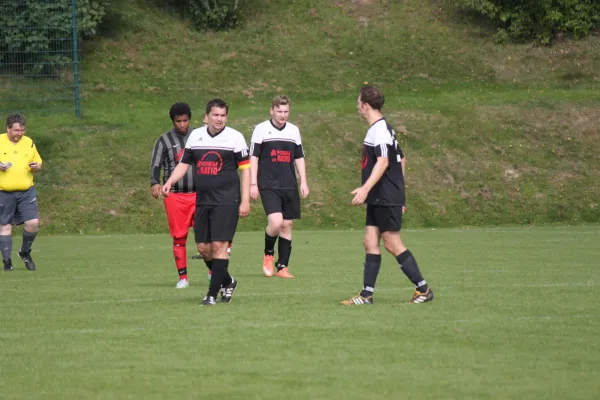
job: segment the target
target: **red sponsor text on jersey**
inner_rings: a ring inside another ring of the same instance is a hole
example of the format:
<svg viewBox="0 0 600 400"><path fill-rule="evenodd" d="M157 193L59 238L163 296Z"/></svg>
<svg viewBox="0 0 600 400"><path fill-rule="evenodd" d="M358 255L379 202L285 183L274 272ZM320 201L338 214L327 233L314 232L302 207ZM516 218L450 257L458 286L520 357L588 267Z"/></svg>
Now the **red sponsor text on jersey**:
<svg viewBox="0 0 600 400"><path fill-rule="evenodd" d="M273 162L286 163L290 163L291 161L291 151L287 150L277 150L273 149L270 154Z"/></svg>
<svg viewBox="0 0 600 400"><path fill-rule="evenodd" d="M222 158L218 152L210 151L205 154L202 157L197 163L197 173L200 175L218 175L222 168L223 164Z"/></svg>

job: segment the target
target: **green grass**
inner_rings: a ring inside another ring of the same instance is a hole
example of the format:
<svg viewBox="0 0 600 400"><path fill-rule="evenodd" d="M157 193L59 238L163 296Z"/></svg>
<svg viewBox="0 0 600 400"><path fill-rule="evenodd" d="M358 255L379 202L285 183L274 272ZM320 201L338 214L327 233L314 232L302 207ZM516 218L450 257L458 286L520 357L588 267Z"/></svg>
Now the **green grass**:
<svg viewBox="0 0 600 400"><path fill-rule="evenodd" d="M0 308L0 385L3 399L153 399L176 398L302 399L425 398L462 399L595 399L600 389L600 345L596 335L600 327L600 299L597 293L600 227L595 225L575 227L404 230L404 242L411 248L437 297L432 304L407 305L412 289L389 255L385 255L373 307L344 308L339 301L356 293L362 282L361 231L296 231L291 267L295 280L266 279L260 271L262 233L245 231L236 235L231 270L241 283L231 304L207 308L197 306L206 289L205 266L190 259L191 288L178 291L168 235L64 236L38 238L33 253L39 270L29 273L16 258L19 239L15 241L15 271L0 274Z"/></svg>
<svg viewBox="0 0 600 400"><path fill-rule="evenodd" d="M76 120L71 114L28 113L28 129L45 161L45 170L37 177L43 231L50 234L109 233L158 233L167 231L162 204L149 197L149 158L155 138L170 128L167 110L176 101L190 102L194 113L193 125L201 125L204 104L217 95L230 102L230 125L250 137L254 125L268 118L269 99L282 92L293 98L291 121L300 125L304 139L311 196L303 205L304 218L297 229L348 229L362 222L361 212L348 209L349 192L359 185L360 146L367 126L355 113L356 93L365 81L379 85L386 94L385 112L398 131L409 164L407 201L411 212L405 220L408 227L497 226L508 224L600 223L598 178L600 161L600 101L597 96L600 79L600 41L595 34L581 41L561 40L546 48L527 45L495 45L492 41L493 30L430 1L345 2L326 0L268 0L245 2L243 26L229 32L196 32L183 20L144 1L114 1L102 37L84 42L81 69L84 119ZM250 220L241 230L259 230L264 215L258 203Z"/></svg>

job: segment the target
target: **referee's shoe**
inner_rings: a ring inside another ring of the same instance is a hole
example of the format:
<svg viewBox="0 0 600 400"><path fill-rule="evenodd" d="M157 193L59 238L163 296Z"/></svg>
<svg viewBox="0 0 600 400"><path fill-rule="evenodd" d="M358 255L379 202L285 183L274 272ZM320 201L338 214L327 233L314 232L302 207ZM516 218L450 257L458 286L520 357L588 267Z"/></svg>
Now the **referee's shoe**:
<svg viewBox="0 0 600 400"><path fill-rule="evenodd" d="M18 253L19 257L23 260L27 269L32 271L36 269L35 263L34 262L30 254L30 251L26 252L20 252Z"/></svg>

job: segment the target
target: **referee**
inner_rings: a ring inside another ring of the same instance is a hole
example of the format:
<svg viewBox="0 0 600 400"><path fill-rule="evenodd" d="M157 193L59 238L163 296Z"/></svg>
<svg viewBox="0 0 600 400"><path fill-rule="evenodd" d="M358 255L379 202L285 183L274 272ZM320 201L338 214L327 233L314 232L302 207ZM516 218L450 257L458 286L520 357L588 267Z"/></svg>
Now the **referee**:
<svg viewBox="0 0 600 400"><path fill-rule="evenodd" d="M11 258L12 248L12 225L24 225L22 246L19 255L28 270L35 270L36 266L30 255L32 244L37 234L39 222L38 213L37 197L33 174L42 169L42 160L32 139L25 135L25 118L19 114L9 115L6 121L6 133L0 135L0 247L5 271L11 271L13 267Z"/></svg>

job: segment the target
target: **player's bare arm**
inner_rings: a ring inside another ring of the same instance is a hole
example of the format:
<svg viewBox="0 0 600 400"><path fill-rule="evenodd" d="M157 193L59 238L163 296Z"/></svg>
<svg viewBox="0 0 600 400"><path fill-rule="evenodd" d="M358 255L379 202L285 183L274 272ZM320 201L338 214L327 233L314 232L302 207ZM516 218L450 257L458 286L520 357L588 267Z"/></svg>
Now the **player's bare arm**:
<svg viewBox="0 0 600 400"><path fill-rule="evenodd" d="M239 209L239 217L247 217L250 213L250 169L246 168L241 171L241 201Z"/></svg>
<svg viewBox="0 0 600 400"><path fill-rule="evenodd" d="M360 187L356 189L351 192L354 196L352 200L352 205L358 205L364 203L370 190L376 185L383 175L388 167L389 161L387 157L377 157L377 160L369 177L365 183Z"/></svg>
<svg viewBox="0 0 600 400"><path fill-rule="evenodd" d="M250 198L256 201L259 195L259 191L257 183L257 179L258 169L259 158L255 156L251 156L250 159Z"/></svg>
<svg viewBox="0 0 600 400"><path fill-rule="evenodd" d="M169 195L170 191L172 185L184 177L187 172L190 165L182 162L180 162L174 170L170 177L167 181L162 187L162 192L163 196L167 197Z"/></svg>
<svg viewBox="0 0 600 400"><path fill-rule="evenodd" d="M306 199L309 194L309 189L307 183L306 175L305 158L299 158L295 160L295 166L299 176L300 180L300 193L303 199Z"/></svg>

